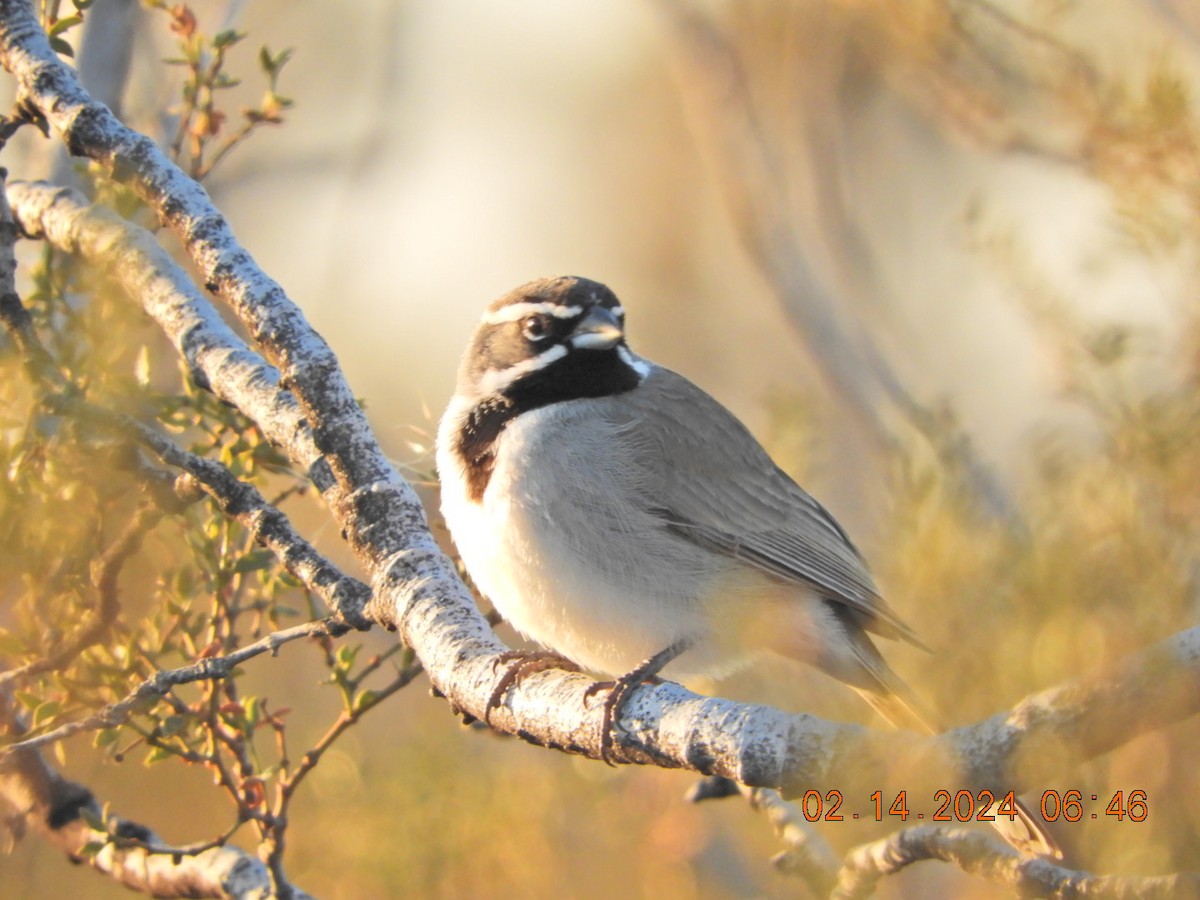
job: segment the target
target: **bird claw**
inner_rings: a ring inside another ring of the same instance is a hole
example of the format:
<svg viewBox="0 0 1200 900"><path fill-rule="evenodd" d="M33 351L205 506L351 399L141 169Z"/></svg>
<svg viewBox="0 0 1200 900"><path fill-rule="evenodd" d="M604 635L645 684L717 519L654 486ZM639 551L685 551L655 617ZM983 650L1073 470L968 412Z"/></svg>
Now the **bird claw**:
<svg viewBox="0 0 1200 900"><path fill-rule="evenodd" d="M663 682L657 673L690 646L690 641L681 640L647 659L632 670L614 681L597 682L587 689L584 696L585 702L602 690L609 690L604 704L600 738L600 756L605 763L615 767L616 763L614 752L617 743L616 726L621 711L631 692L643 683L658 684Z"/></svg>
<svg viewBox="0 0 1200 900"><path fill-rule="evenodd" d="M598 693L607 690L608 694L604 701L600 737L600 758L609 766L616 766L614 751L617 743L616 736L616 724L623 707L633 689L644 683L660 683L661 679L656 676L645 678L640 667L616 680L597 682L589 686L584 695L585 704Z"/></svg>
<svg viewBox="0 0 1200 900"><path fill-rule="evenodd" d="M491 712L502 705L503 697L511 687L519 683L532 674L550 669L560 669L576 672L581 671L576 663L557 653L541 650L511 650L500 654L493 663L493 673L502 665L508 665L489 698L484 713L484 721L489 724Z"/></svg>

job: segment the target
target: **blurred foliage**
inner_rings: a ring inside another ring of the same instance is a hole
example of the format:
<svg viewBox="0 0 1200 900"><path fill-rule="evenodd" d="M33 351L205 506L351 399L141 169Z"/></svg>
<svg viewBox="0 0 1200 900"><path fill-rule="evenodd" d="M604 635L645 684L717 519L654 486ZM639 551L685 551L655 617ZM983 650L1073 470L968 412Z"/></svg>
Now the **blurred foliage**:
<svg viewBox="0 0 1200 900"><path fill-rule="evenodd" d="M1090 315L1085 304L1063 294L1038 269L1013 229L986 228L975 215L968 224L969 239L980 259L1004 279L1031 323L1064 413L1032 435L1016 492L1025 527L1018 534L979 517L970 498L952 490L937 466L913 448L897 455L888 529L877 559L893 600L935 651L936 666L919 660L908 677L935 700L949 722L978 720L1042 688L1097 672L1160 639L1194 625L1200 604L1200 483L1200 372L1195 363L1196 308L1177 309L1169 329ZM1117 822L1102 814L1056 831L1083 868L1141 874L1194 869L1200 861L1196 854L1197 815L1185 799L1200 786L1188 748L1200 735L1200 724L1188 722L1143 738L1090 764L1057 791L1072 788L1100 797L1100 806L1117 791L1145 790L1152 810L1144 823ZM1171 244L1197 240L1199 222L1191 222L1187 233L1174 228ZM1128 221L1131 238L1143 237L1142 222ZM1158 220L1157 208L1140 208L1147 218Z"/></svg>
<svg viewBox="0 0 1200 900"><path fill-rule="evenodd" d="M793 896L797 885L771 872L765 860L778 849L765 824L736 800L691 807L680 801L690 779L682 773L608 768L461 729L440 702L408 690L380 717L343 729L412 671L386 635L355 642L315 642L315 655L296 647L244 667L240 678L179 689L120 728L96 731L92 750L73 742L66 763L123 814L142 816L171 840L202 841L232 829L236 813L279 809L281 786L300 757L288 744L326 747L293 807L288 868L297 885L331 900L388 896ZM1200 317L1192 306L1178 309L1170 335L1120 321L1098 323L1044 279L1013 233L971 233L979 258L1004 278L1040 337L1054 386L1073 412L1035 434L1014 493L1025 528L1018 534L985 519L920 439L894 448L881 535L865 548L891 603L934 651L884 648L902 676L953 726L988 715L1041 688L1087 674L1195 621L1198 568ZM954 4L830 3L857 24L883 67L937 72L921 93L955 129L980 134L1019 112L1020 90L1037 90L1087 137L1073 163L1110 187L1132 246L1146 252L1196 253L1195 108L1188 82L1166 59L1141 81L1095 80L1057 41L1043 42L1059 66L1000 52L1019 39L1010 27L999 44L964 53ZM89 617L97 595L90 568L143 503L142 477L119 441L48 413L10 350L0 358L0 650L7 668L47 655ZM319 614L304 590L206 500L165 517L121 574L121 610L106 639L60 669L29 680L19 695L35 730L46 730L123 696L151 672L228 651L271 629ZM43 251L24 294L42 337L66 379L89 401L159 422L193 451L220 461L302 516L305 484L240 415L181 381L170 350L130 306L59 255ZM1185 723L1131 743L1049 789L1097 794L1100 816L1055 830L1079 868L1148 873L1197 868L1199 775L1190 754L1200 728ZM205 38L188 8L157 3L175 32L184 84L171 148L186 169L204 175L255 123L276 121L290 102L275 92L286 54L260 53L268 95L232 136L216 98L231 84L225 56L244 36L229 31ZM713 688L724 693L870 722L870 714L848 691L817 675L772 667ZM771 448L788 470L802 477L822 454L820 420L808 396L781 390L769 396ZM63 879L92 896L126 896L125 891L36 848L27 892L53 894L45 878ZM1146 790L1151 815L1141 824L1103 816L1103 800L1118 791ZM863 821L825 832L839 849L881 834L884 827ZM789 43L785 13L758 5L771 27L745 40ZM891 896L927 894L929 866L886 884ZM142 761L183 763L133 773L112 764L135 754ZM172 821L181 805L210 831L182 833ZM993 896L981 881L958 879L956 896ZM763 52L752 75L769 79L774 58Z"/></svg>
<svg viewBox="0 0 1200 900"><path fill-rule="evenodd" d="M59 15L62 11L62 0L40 0L39 4L42 22L52 46L56 51L70 58L74 58L74 47L64 38L64 34L82 24L84 13L96 0L71 0L72 11L66 15Z"/></svg>
<svg viewBox="0 0 1200 900"><path fill-rule="evenodd" d="M257 128L265 124L282 124L284 113L294 102L278 92L279 77L291 56L291 49L273 54L265 44L260 48L257 58L258 65L267 80L267 87L258 107L243 107L240 111L240 125L234 129L227 125L228 115L219 102L221 92L237 87L241 82L226 71L228 53L247 37L234 29L224 29L210 37L201 30L195 11L186 4L169 4L163 0L144 0L144 5L167 14L171 33L175 36L179 55L164 60L168 65L181 67L184 72L181 103L170 111L177 117L177 126L169 147L176 162L195 179L203 179Z"/></svg>
<svg viewBox="0 0 1200 900"><path fill-rule="evenodd" d="M1026 481L1019 487L1026 531L1018 536L980 519L967 499L946 491L943 477L909 455L899 465L890 521L877 561L891 598L934 651L932 658L908 660L904 676L954 724L981 719L1044 687L1098 672L1133 652L1195 623L1200 555L1196 514L1200 496L1195 476L1200 460L1200 425L1195 378L1130 391L1128 382L1137 360L1115 328L1090 341L1086 331L1071 332L1080 345L1062 349L1072 366L1072 398L1089 412L1088 427L1047 427L1032 445ZM1150 798L1151 814L1145 823L1115 822L1104 815L1056 830L1081 868L1146 874L1196 868L1196 812L1187 801L1200 786L1188 749L1200 735L1200 727L1190 721L1139 740L1085 767L1057 790L1075 788L1105 800L1116 791L1145 790Z"/></svg>

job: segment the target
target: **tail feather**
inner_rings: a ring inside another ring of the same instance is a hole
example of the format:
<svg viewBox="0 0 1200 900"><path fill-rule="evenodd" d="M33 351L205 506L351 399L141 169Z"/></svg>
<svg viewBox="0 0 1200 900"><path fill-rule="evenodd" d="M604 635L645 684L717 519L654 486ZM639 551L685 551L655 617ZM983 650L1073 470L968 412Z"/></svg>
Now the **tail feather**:
<svg viewBox="0 0 1200 900"><path fill-rule="evenodd" d="M919 703L911 693L898 684L898 679L894 679L896 683L887 687L886 693L856 688L856 690L879 715L895 728L913 731L924 734L936 734L940 730L934 725L935 717Z"/></svg>

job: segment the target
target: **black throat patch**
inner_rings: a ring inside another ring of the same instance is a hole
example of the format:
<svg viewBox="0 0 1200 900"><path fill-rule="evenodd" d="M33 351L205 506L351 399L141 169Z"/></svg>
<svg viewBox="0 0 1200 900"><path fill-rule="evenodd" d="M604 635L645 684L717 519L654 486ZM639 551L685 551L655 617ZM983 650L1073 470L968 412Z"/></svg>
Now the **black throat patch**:
<svg viewBox="0 0 1200 900"><path fill-rule="evenodd" d="M614 349L600 351L574 350L542 369L533 371L505 389L498 395L484 400L471 409L458 435L455 449L464 464L468 498L475 503L481 502L495 467L498 439L508 424L521 414L559 402L615 395L631 390L641 382L641 376Z"/></svg>

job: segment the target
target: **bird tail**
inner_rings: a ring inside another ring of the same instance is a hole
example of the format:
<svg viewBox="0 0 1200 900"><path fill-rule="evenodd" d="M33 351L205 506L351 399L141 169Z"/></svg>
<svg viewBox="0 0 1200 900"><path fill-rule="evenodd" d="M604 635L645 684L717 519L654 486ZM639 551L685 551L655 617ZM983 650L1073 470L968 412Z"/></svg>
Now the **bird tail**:
<svg viewBox="0 0 1200 900"><path fill-rule="evenodd" d="M878 692L860 688L855 689L877 713L896 729L912 731L923 734L936 734L939 730L934 724L935 718L897 679L893 679L894 683L885 688L886 692Z"/></svg>

